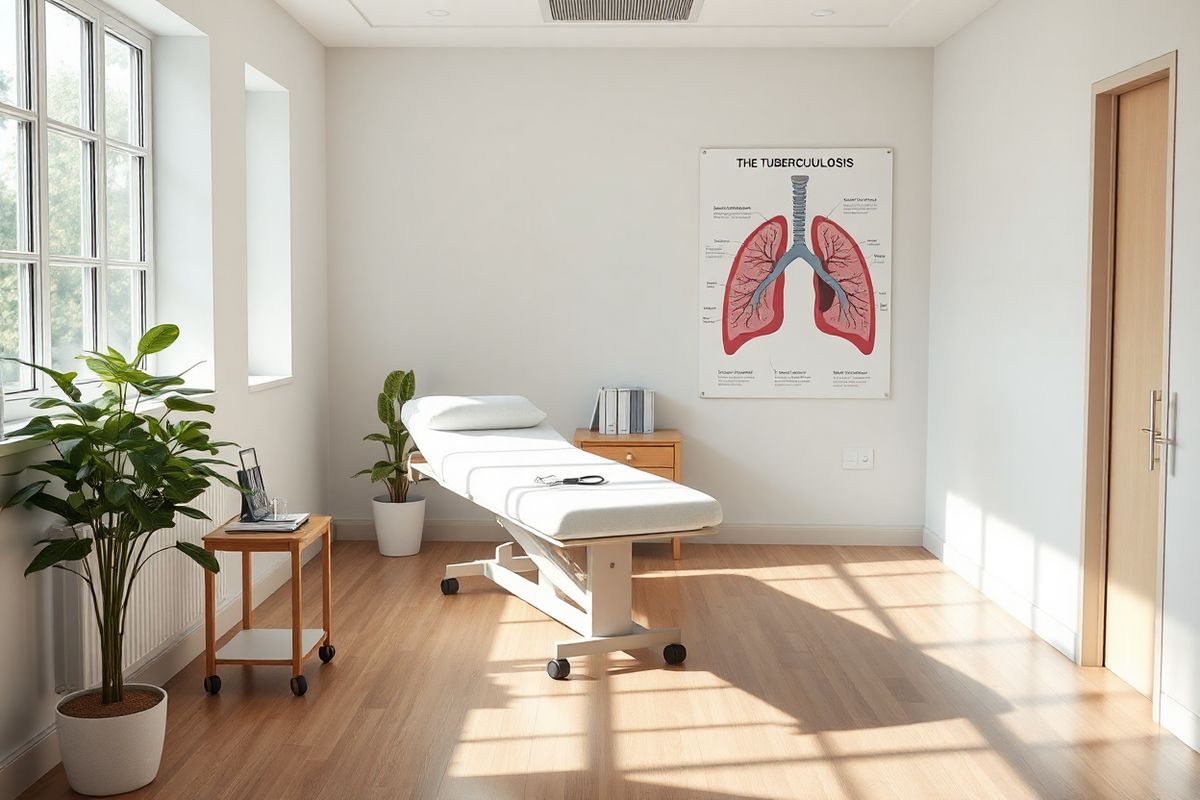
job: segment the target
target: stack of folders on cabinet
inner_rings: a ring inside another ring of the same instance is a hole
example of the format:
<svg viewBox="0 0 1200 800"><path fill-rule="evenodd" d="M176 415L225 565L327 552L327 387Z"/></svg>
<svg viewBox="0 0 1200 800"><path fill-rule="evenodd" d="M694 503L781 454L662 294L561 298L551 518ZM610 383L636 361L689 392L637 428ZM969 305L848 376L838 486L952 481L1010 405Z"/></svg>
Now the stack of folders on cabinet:
<svg viewBox="0 0 1200 800"><path fill-rule="evenodd" d="M654 433L654 391L639 387L630 388L602 388L598 391L596 403L592 415L590 429L603 434L619 434Z"/></svg>

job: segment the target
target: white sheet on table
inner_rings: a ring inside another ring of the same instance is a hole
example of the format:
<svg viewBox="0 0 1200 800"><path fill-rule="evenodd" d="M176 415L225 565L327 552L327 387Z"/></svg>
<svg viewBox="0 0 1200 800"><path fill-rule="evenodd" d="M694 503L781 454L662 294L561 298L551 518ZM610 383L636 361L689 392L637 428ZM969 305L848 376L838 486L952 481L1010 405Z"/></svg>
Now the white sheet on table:
<svg viewBox="0 0 1200 800"><path fill-rule="evenodd" d="M534 531L562 540L693 530L719 524L723 516L718 501L704 493L574 447L546 422L531 428L482 431L437 431L405 418L410 433L440 484L484 508ZM540 476L575 477L591 474L603 475L609 483L599 486L544 486L534 480Z"/></svg>

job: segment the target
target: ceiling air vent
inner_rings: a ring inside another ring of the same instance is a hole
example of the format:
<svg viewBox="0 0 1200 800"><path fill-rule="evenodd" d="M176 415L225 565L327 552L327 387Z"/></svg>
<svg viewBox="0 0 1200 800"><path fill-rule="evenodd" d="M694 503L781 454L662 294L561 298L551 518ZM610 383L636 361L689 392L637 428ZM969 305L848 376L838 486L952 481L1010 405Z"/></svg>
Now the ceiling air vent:
<svg viewBox="0 0 1200 800"><path fill-rule="evenodd" d="M540 0L546 21L561 22L682 22L693 21L702 0Z"/></svg>

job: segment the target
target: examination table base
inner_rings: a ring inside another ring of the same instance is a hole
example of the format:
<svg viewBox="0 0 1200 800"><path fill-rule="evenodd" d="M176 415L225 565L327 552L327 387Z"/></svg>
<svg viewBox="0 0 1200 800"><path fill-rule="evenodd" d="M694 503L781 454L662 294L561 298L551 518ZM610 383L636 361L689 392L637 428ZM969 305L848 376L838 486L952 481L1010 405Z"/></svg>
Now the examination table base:
<svg viewBox="0 0 1200 800"><path fill-rule="evenodd" d="M500 517L496 520L514 539L497 547L494 558L448 565L441 586L443 594L453 595L459 590L459 577L483 576L578 633L580 637L557 642L546 670L551 678L562 679L569 675L571 657L663 646L663 658L670 664L679 664L687 657L679 628L647 629L632 620L632 542L714 533L709 527L695 531L562 541L543 536ZM585 549L581 565L568 556L567 551ZM526 554L514 555L514 541Z"/></svg>

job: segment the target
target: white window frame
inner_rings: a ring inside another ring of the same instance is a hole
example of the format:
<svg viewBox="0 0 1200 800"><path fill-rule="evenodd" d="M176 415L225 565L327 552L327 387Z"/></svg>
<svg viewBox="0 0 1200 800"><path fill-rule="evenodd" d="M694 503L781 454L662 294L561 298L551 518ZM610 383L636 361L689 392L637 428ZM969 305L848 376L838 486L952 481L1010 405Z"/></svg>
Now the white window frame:
<svg viewBox="0 0 1200 800"><path fill-rule="evenodd" d="M151 87L153 35L104 5L86 0L27 0L28 40L27 62L32 110L0 103L4 115L32 124L33 253L0 251L0 261L33 264L32 310L34 363L50 365L50 267L69 266L95 270L89 307L84 308L85 317L89 315L97 349L102 350L108 346L107 282L110 266L143 270L142 330L154 325L153 165ZM91 187L93 256L50 255L48 134L53 130L92 143ZM85 53L91 72L91 130L48 118L45 7L51 3L91 23L90 52ZM142 261L129 261L108 257L107 158L109 148L142 158ZM105 49L108 33L140 50L141 84L140 111L141 145L136 145L109 138L106 131L105 80ZM53 382L35 370L33 387L5 393L4 417L9 420L32 416L31 399L56 392Z"/></svg>

